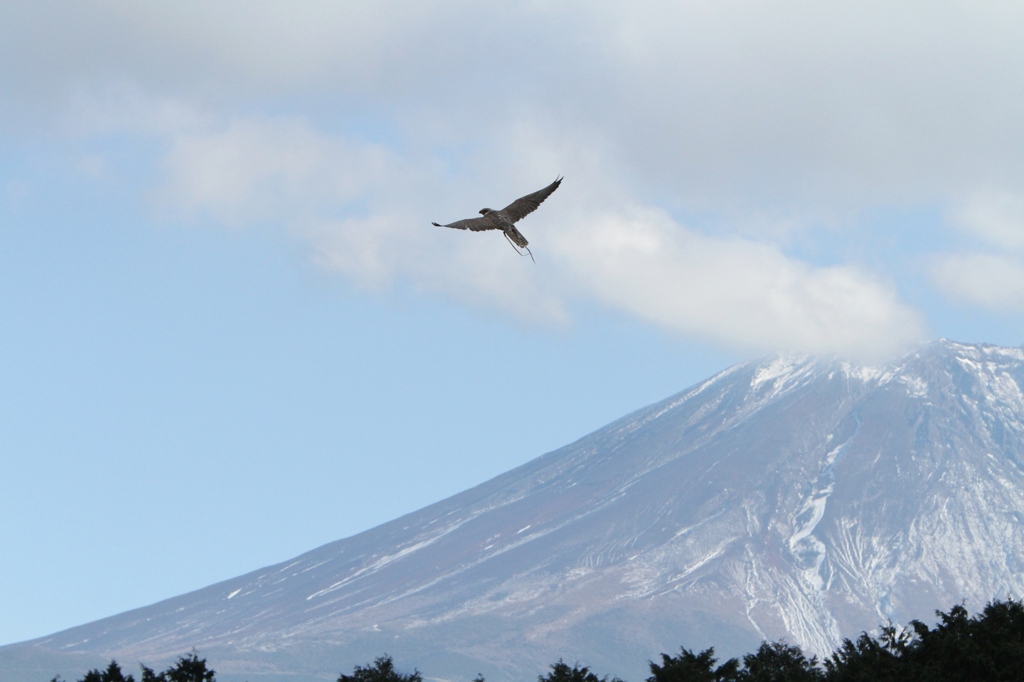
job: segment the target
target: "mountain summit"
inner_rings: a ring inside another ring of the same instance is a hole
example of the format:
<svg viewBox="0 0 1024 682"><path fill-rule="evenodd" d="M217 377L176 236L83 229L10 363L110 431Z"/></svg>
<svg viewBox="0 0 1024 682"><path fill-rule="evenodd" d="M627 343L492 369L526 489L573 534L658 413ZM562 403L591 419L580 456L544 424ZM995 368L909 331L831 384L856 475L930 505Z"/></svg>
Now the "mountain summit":
<svg viewBox="0 0 1024 682"><path fill-rule="evenodd" d="M226 680L286 674L331 678L388 651L399 665L417 666L429 676L467 680L480 670L491 681L532 679L560 656L638 681L657 653L715 645L724 656L751 650L763 639L785 639L819 654L883 621L930 620L934 611L963 601L974 611L990 600L1024 593L1024 350L942 340L886 366L864 367L806 357L782 356L732 367L676 396L633 413L573 443L460 494L355 536L317 548L292 560L149 606L0 650L0 663L78 652L155 665L196 647Z"/></svg>

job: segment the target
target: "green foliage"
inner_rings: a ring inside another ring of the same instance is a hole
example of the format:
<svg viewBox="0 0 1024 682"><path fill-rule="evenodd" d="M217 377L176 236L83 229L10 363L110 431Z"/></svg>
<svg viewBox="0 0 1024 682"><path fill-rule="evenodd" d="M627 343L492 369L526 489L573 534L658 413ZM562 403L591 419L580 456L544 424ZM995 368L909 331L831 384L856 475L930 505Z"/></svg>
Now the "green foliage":
<svg viewBox="0 0 1024 682"><path fill-rule="evenodd" d="M198 654L194 651L188 655L180 657L173 666L162 672L156 674L152 669L142 665L141 682L215 682L215 671L207 668L206 660L198 658ZM104 672L96 669L88 671L79 682L135 682L134 677L130 674L126 676L122 673L120 666L113 659ZM59 678L55 678L50 682L58 682Z"/></svg>
<svg viewBox="0 0 1024 682"><path fill-rule="evenodd" d="M188 655L180 657L174 666L161 673L161 681L172 682L215 682L215 671L207 668L205 659L199 659L195 651Z"/></svg>
<svg viewBox="0 0 1024 682"><path fill-rule="evenodd" d="M1024 602L1010 600L988 603L981 614L971 617L962 605L953 607L948 613L936 612L939 620L934 628L913 620L906 630L889 623L883 626L877 639L863 632L856 640L847 639L820 666L816 658L807 659L799 648L780 642L763 642L757 651L742 658L742 665L734 658L717 667L713 648L697 653L683 648L678 656L661 655L661 664L650 662L651 675L645 682L964 682L984 680L988 682L1015 682L1024 679Z"/></svg>
<svg viewBox="0 0 1024 682"><path fill-rule="evenodd" d="M846 639L840 647L825 663L828 679L845 682L895 682L900 679L899 671L900 663L897 655L881 646L878 641L864 633L855 641Z"/></svg>
<svg viewBox="0 0 1024 682"><path fill-rule="evenodd" d="M157 674L150 668L146 667L145 665L141 665L141 682L166 682L166 676L164 672Z"/></svg>
<svg viewBox="0 0 1024 682"><path fill-rule="evenodd" d="M739 668L739 662L735 659L730 659L720 667L714 667L718 660L714 658L714 649L710 648L697 654L682 647L680 654L674 657L661 653L662 665L649 661L651 673L646 682L724 682L736 679Z"/></svg>
<svg viewBox="0 0 1024 682"><path fill-rule="evenodd" d="M936 612L940 620L936 628L930 630L918 621L911 622L916 638L903 656L911 665L915 675L913 679L950 681L985 680L997 682L1019 680L1024 670L1024 605L1020 602L1007 601L988 604L980 615L970 617L962 605L954 607L949 613Z"/></svg>
<svg viewBox="0 0 1024 682"><path fill-rule="evenodd" d="M878 640L863 633L854 643L847 639L825 664L829 682L965 682L979 680L990 682L1010 682L1022 679L1024 668L1024 603L1008 600L989 603L981 614L971 617L962 605L955 606L947 613L936 611L939 621L933 630L920 621L911 621L909 630L900 632L890 625L884 627Z"/></svg>
<svg viewBox="0 0 1024 682"><path fill-rule="evenodd" d="M649 663L652 674L646 682L817 682L825 679L825 672L818 668L816 658L807 659L800 649L780 642L772 643L764 642L755 653L743 656L742 668L738 659L730 659L716 668L717 661L714 657L714 649L710 648L697 654L684 648L679 655L674 657L662 654L662 664Z"/></svg>
<svg viewBox="0 0 1024 682"><path fill-rule="evenodd" d="M912 621L906 630L890 624L883 626L877 639L863 632L856 640L847 639L820 665L815 657L808 659L799 648L782 642L763 642L755 652L719 665L712 647L698 653L682 648L677 656L660 654L661 663L649 662L651 676L644 682L975 682L1015 682L1024 679L1024 602L1010 600L988 603L981 613L971 617L963 605L954 606L948 612L936 611L939 621L933 629L919 621ZM141 682L215 682L214 672L194 651L160 674L142 665ZM385 654L366 667L356 665L351 675L341 674L337 682L424 682L418 670L405 674L396 671L391 657ZM600 677L579 662L571 666L559 659L546 675L538 675L538 682L623 682L617 678ZM105 670L91 669L79 682L135 682L133 675L125 675L115 660ZM486 682L479 673L473 682ZM58 676L50 682L62 682Z"/></svg>
<svg viewBox="0 0 1024 682"><path fill-rule="evenodd" d="M755 653L743 656L743 669L735 679L744 682L815 682L825 679L824 674L817 666L816 658L807 659L799 648L780 642L771 643L763 642Z"/></svg>
<svg viewBox="0 0 1024 682"><path fill-rule="evenodd" d="M571 667L560 658L558 661L550 666L551 670L547 675L542 675L538 676L538 682L608 682L608 676L599 677L586 666L580 666L578 662ZM615 677L611 682L623 682Z"/></svg>
<svg viewBox="0 0 1024 682"><path fill-rule="evenodd" d="M396 671L391 657L386 654L374 660L373 665L365 667L355 666L352 675L341 674L338 678L338 682L422 682L421 674L416 670L409 674L403 674Z"/></svg>
<svg viewBox="0 0 1024 682"><path fill-rule="evenodd" d="M112 660L105 671L94 669L87 672L80 682L135 682L132 675L125 676L116 661Z"/></svg>

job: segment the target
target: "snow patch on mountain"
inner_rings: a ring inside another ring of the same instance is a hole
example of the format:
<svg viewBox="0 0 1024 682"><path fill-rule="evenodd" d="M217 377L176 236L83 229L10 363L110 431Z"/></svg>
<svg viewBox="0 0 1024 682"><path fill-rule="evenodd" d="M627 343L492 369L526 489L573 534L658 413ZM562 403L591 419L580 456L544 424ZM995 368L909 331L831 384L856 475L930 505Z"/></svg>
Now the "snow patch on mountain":
<svg viewBox="0 0 1024 682"><path fill-rule="evenodd" d="M472 489L374 529L215 586L22 645L34 651L87 653L157 663L195 647L221 663L217 674L332 675L388 651L448 679L469 679L480 670L496 682L532 676L558 657L571 657L632 680L646 676L643 661L660 653L714 645L722 656L748 651L762 639L784 639L821 654L885 620L903 624L965 600L972 610L992 599L1024 595L1024 350L939 341L885 365L870 366L796 355L782 355L731 367L708 380ZM631 663L621 652L643 652Z"/></svg>

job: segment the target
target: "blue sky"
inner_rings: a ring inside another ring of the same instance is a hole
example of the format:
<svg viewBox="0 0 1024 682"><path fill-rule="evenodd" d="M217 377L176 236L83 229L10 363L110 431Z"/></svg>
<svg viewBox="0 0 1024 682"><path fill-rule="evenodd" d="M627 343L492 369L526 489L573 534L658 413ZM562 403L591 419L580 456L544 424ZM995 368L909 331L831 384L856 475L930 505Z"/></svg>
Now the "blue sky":
<svg viewBox="0 0 1024 682"><path fill-rule="evenodd" d="M0 12L0 191L0 472L0 644L41 635L210 584L362 530L476 484L741 360L776 351L817 353L876 363L936 336L1019 346L1024 305L1024 11L1015 3L630 3L389 3L5 3ZM567 179L541 210L521 223L538 263L517 257L499 236L431 229L540 188L562 173Z"/></svg>

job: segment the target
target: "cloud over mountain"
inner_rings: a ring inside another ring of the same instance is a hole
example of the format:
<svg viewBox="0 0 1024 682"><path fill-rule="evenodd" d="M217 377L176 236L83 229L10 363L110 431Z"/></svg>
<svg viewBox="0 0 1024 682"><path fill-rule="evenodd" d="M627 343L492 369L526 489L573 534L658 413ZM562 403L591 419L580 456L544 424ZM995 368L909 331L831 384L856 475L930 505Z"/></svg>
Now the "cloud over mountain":
<svg viewBox="0 0 1024 682"><path fill-rule="evenodd" d="M204 212L229 225L279 223L308 240L322 263L368 286L384 286L399 278L469 303L494 306L533 320L564 321L573 299L596 300L678 333L702 336L740 349L760 351L784 349L865 357L896 352L922 337L923 324L916 313L869 273L850 266L816 267L784 254L778 247L744 238L705 235L676 221L662 210L634 205L597 169L572 179L544 213L524 223L544 262L542 268L526 269L497 239L432 230L424 218L446 210L445 220L473 210L438 178L436 163L402 157L383 147L316 133L308 125L293 121L236 121L222 131L182 134L164 161L169 178L160 194L163 204ZM584 152L554 140L549 146L535 137L529 141L548 150L562 148L565 161L546 160L549 166L570 165ZM529 154L500 146L491 148L476 161L483 166L489 154L515 159ZM488 189L500 197L477 202L504 205L519 189Z"/></svg>
<svg viewBox="0 0 1024 682"><path fill-rule="evenodd" d="M43 5L4 9L3 54L23 67L0 76L8 125L31 129L44 125L86 136L132 134L159 140L152 164L166 170L158 195L232 226L256 222L283 225L309 244L318 261L366 286L385 287L397 280L468 303L560 325L571 318L572 300L597 301L672 331L751 351L780 348L818 352L885 354L921 337L926 325L893 284L895 276L859 255L872 248L857 235L862 213L892 206L966 206L967 222L977 226L993 215L977 203L1023 181L1021 117L1024 95L1008 87L1024 62L1018 8L1009 5L847 3L824 9L796 1L765 8L734 4L580 3L485 6L453 1L416 6L310 3L284 11L270 4L142 6L118 2L48 13ZM527 274L490 239L449 239L417 228L511 197L560 172L568 176L565 193L525 228L536 230L544 266ZM973 300L970 267L959 252L941 255L954 273L938 290L954 300ZM583 238L591 225L633 235L634 243ZM989 220L975 235L1013 235L1010 223ZM666 249L654 258L640 255L653 234ZM837 231L854 245L828 258ZM996 295L984 296L995 309L1016 308ZM905 260L931 258L918 243Z"/></svg>

